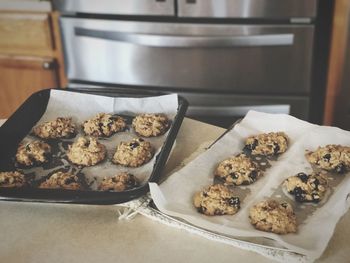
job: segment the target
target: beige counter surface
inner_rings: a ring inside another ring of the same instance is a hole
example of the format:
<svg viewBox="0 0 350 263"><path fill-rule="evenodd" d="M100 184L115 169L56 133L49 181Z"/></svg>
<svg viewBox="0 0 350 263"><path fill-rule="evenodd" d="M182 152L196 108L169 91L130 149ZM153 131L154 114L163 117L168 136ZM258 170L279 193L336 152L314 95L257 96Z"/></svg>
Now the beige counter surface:
<svg viewBox="0 0 350 263"><path fill-rule="evenodd" d="M119 221L117 217L117 206L103 206L56 204L14 202L0 201L0 223L1 231L0 254L0 262L95 262L202 262L256 262L263 263L272 261L258 254L206 239L198 235L164 225L140 215L129 221ZM175 148L166 167L166 172L170 171L191 155L197 148L205 142L212 141L225 131L223 129L188 119L185 119L178 136ZM349 212L339 221L334 235L319 262L350 262L350 214Z"/></svg>

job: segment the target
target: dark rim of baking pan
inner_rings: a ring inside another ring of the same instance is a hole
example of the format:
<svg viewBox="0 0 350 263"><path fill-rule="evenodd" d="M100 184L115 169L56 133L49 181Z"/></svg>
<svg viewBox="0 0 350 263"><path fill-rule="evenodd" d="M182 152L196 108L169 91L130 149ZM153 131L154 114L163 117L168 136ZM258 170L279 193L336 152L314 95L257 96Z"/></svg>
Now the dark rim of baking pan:
<svg viewBox="0 0 350 263"><path fill-rule="evenodd" d="M0 199L15 201L25 201L84 204L116 204L126 202L142 196L150 190L147 182L139 187L121 192L94 191L90 190L85 191L75 190L51 189L42 189L26 187L18 188L0 188ZM45 89L37 92L31 95L17 110L0 128L0 171L5 171L14 170L15 168L12 160L16 153L18 145L22 140L31 130L45 112L50 96L51 89ZM156 159L152 173L148 181L149 182L158 182L175 140L186 112L188 106L188 102L180 96L178 96L179 105L178 110L162 148ZM123 89L103 90L97 90L59 89L62 91L66 91L86 93L114 97L145 97L165 95L169 93L129 90Z"/></svg>

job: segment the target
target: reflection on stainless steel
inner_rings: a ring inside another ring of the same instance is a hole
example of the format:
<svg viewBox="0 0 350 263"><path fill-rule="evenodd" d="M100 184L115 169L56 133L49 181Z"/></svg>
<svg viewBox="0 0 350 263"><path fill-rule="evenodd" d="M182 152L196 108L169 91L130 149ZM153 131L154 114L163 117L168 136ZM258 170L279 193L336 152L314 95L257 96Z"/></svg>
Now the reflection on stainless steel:
<svg viewBox="0 0 350 263"><path fill-rule="evenodd" d="M76 36L83 36L123 42L145 46L156 47L178 47L180 48L211 47L215 48L226 47L273 46L278 46L293 45L293 34L276 34L262 35L240 36L185 36L165 35L143 34L129 33L113 31L108 31L94 30L82 28L75 28L75 32Z"/></svg>
<svg viewBox="0 0 350 263"><path fill-rule="evenodd" d="M161 87L171 87L187 89L218 90L228 90L232 92L285 93L293 93L308 92L310 83L311 55L313 41L313 26L287 26L224 25L190 24L114 21L95 19L81 19L62 17L63 36L68 64L68 75L70 79L120 84Z"/></svg>
<svg viewBox="0 0 350 263"><path fill-rule="evenodd" d="M249 110L253 110L268 113L277 113L290 114L290 105L247 105L245 106L191 106L188 111L188 114L194 116L232 116L230 117L237 116L244 116Z"/></svg>
<svg viewBox="0 0 350 263"><path fill-rule="evenodd" d="M56 9L64 13L77 13L75 12L83 13L106 14L134 15L168 15L172 16L175 15L175 9L174 0L165 0L161 1L151 0L88 0L55 0L53 1L55 9Z"/></svg>
<svg viewBox="0 0 350 263"><path fill-rule="evenodd" d="M204 17L227 18L260 18L267 19L302 17L316 17L317 0L198 0L193 3L187 0L178 0L178 5L179 9L178 14L181 17Z"/></svg>

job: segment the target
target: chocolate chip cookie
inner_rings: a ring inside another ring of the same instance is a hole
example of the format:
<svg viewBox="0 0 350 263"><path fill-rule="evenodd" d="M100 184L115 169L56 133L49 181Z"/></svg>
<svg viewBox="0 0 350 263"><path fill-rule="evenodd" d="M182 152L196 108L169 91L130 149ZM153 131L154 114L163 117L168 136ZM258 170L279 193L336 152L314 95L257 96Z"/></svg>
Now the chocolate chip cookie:
<svg viewBox="0 0 350 263"><path fill-rule="evenodd" d="M240 201L239 197L235 196L233 192L231 192L226 186L219 184L210 186L202 191L195 194L193 198L193 202L195 207L196 207L198 212L209 216L218 215L232 215L236 213L240 208Z"/></svg>
<svg viewBox="0 0 350 263"><path fill-rule="evenodd" d="M146 141L141 138L137 138L127 142L122 142L117 146L116 151L113 157L112 162L118 164L129 167L138 167L150 161L153 156L155 151L153 147L150 143Z"/></svg>
<svg viewBox="0 0 350 263"><path fill-rule="evenodd" d="M328 188L328 181L327 176L319 173L313 173L308 175L301 172L294 176L289 177L284 181L283 186L290 194L294 195L296 201L301 202L313 202L317 203L323 199Z"/></svg>
<svg viewBox="0 0 350 263"><path fill-rule="evenodd" d="M46 162L47 162L51 152L51 148L50 145L44 142L40 141L32 141L32 142L25 144L21 144L18 149L16 155L16 159L19 164L29 167L42 164Z"/></svg>
<svg viewBox="0 0 350 263"><path fill-rule="evenodd" d="M253 161L249 157L244 154L239 154L238 156L232 157L221 162L216 169L214 175L217 178L221 180L228 185L246 185L250 184L254 182L264 174Z"/></svg>
<svg viewBox="0 0 350 263"><path fill-rule="evenodd" d="M126 124L125 120L121 117L120 116L103 113L100 113L91 119L85 121L82 126L85 134L90 136L99 137L109 137L114 134L116 133L124 130L126 126Z"/></svg>
<svg viewBox="0 0 350 263"><path fill-rule="evenodd" d="M79 190L83 190L83 187L79 181L78 177L77 176L67 172L61 172L61 171L53 174L43 182L39 185L39 188L52 189L62 189Z"/></svg>
<svg viewBox="0 0 350 263"><path fill-rule="evenodd" d="M275 200L265 200L258 203L250 208L249 216L251 224L257 229L268 232L272 232L277 234L281 234L294 233L297 231L297 223L295 214L292 207L289 203L285 202L279 202Z"/></svg>
<svg viewBox="0 0 350 263"><path fill-rule="evenodd" d="M132 125L136 133L141 136L146 137L152 137L161 135L165 133L168 129L170 125L170 122L166 115L162 114L140 114L133 119Z"/></svg>
<svg viewBox="0 0 350 263"><path fill-rule="evenodd" d="M327 145L322 147L318 147L315 151L306 151L305 156L309 163L314 165L319 168L329 171L333 171L337 173L344 173L350 170L350 147L343 146L339 145Z"/></svg>
<svg viewBox="0 0 350 263"><path fill-rule="evenodd" d="M21 187L25 186L27 183L25 176L21 173L16 171L14 172L0 172L0 187L10 188L14 188Z"/></svg>
<svg viewBox="0 0 350 263"><path fill-rule="evenodd" d="M104 145L98 142L97 138L87 137L79 137L76 142L69 146L67 154L68 159L73 163L77 165L84 166L91 166L96 164L104 160L106 155L106 149Z"/></svg>
<svg viewBox="0 0 350 263"><path fill-rule="evenodd" d="M247 151L253 155L275 156L285 152L288 147L288 142L289 140L287 135L283 132L269 132L271 133L266 133L248 137L245 142L244 150Z"/></svg>
<svg viewBox="0 0 350 263"><path fill-rule="evenodd" d="M34 135L44 139L51 139L68 138L72 138L76 135L76 131L75 124L73 123L71 118L58 117L56 120L46 122L35 127L33 130Z"/></svg>
<svg viewBox="0 0 350 263"><path fill-rule="evenodd" d="M139 184L137 180L134 175L127 173L124 172L108 178L104 177L102 181L98 187L99 190L104 191L123 191L137 187Z"/></svg>

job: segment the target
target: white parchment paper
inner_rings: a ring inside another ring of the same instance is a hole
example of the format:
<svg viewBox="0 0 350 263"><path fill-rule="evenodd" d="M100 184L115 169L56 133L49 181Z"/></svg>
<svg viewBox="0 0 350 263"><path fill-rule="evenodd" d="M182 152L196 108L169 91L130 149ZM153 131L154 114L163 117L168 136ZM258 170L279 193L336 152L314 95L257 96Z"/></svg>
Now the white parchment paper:
<svg viewBox="0 0 350 263"><path fill-rule="evenodd" d="M150 183L151 196L159 210L167 214L181 218L195 225L221 234L253 240L263 244L261 237L275 240L278 247L283 247L297 253L305 255L312 260L321 256L329 241L336 225L341 216L348 210L349 206L348 196L350 192L350 175L329 175L331 188L325 201L318 204L299 204L281 190L281 183L288 177L301 172L311 172L312 168L304 156L306 149L315 150L319 146L330 144L338 144L350 146L350 132L333 127L318 126L297 119L291 116L282 114L269 114L250 111L244 119L209 149L200 155L186 166L172 175L163 183L159 186L154 183ZM218 216L210 217L198 213L193 205L192 200L194 193L213 183L213 173L219 162L230 156L238 154L243 149L245 137L255 134L282 131L286 132L290 139L289 149L276 160L271 162L271 167L266 170L264 176L251 185L236 188L241 194L241 209L235 216ZM272 197L277 199L286 200L293 205L298 221L298 232L294 234L280 235L256 230L250 223L248 217L250 207L258 201Z"/></svg>
<svg viewBox="0 0 350 263"><path fill-rule="evenodd" d="M129 98L119 97L115 98L111 97L56 90L51 90L50 97L46 111L36 125L56 119L58 117L71 117L79 132L75 138L67 140L63 140L57 144L61 149L54 158L59 164L58 166L46 165L29 169L25 169L25 173L34 172L37 180L53 171L63 167L76 167L67 161L65 155L66 151L63 144L68 144L74 142L79 136L84 136L81 126L84 121L95 116L98 113L105 113L126 115L131 117L141 113L165 113L171 121L176 116L178 105L178 98L176 94L166 95L154 97L134 98ZM105 177L112 176L120 172L125 171L132 173L138 178L141 184L146 182L151 174L157 156L166 139L167 133L159 137L143 138L152 144L156 150L156 154L148 163L137 168L124 167L119 165L115 165L110 161L115 151L117 145L122 141L127 141L139 137L133 130L129 124L126 131L117 133L108 138L99 138L99 141L106 146L107 152L107 156L106 160L99 164L81 169L74 169L74 172L80 172L84 174L91 189L96 191L98 183ZM39 139L29 135L23 140L26 142Z"/></svg>

